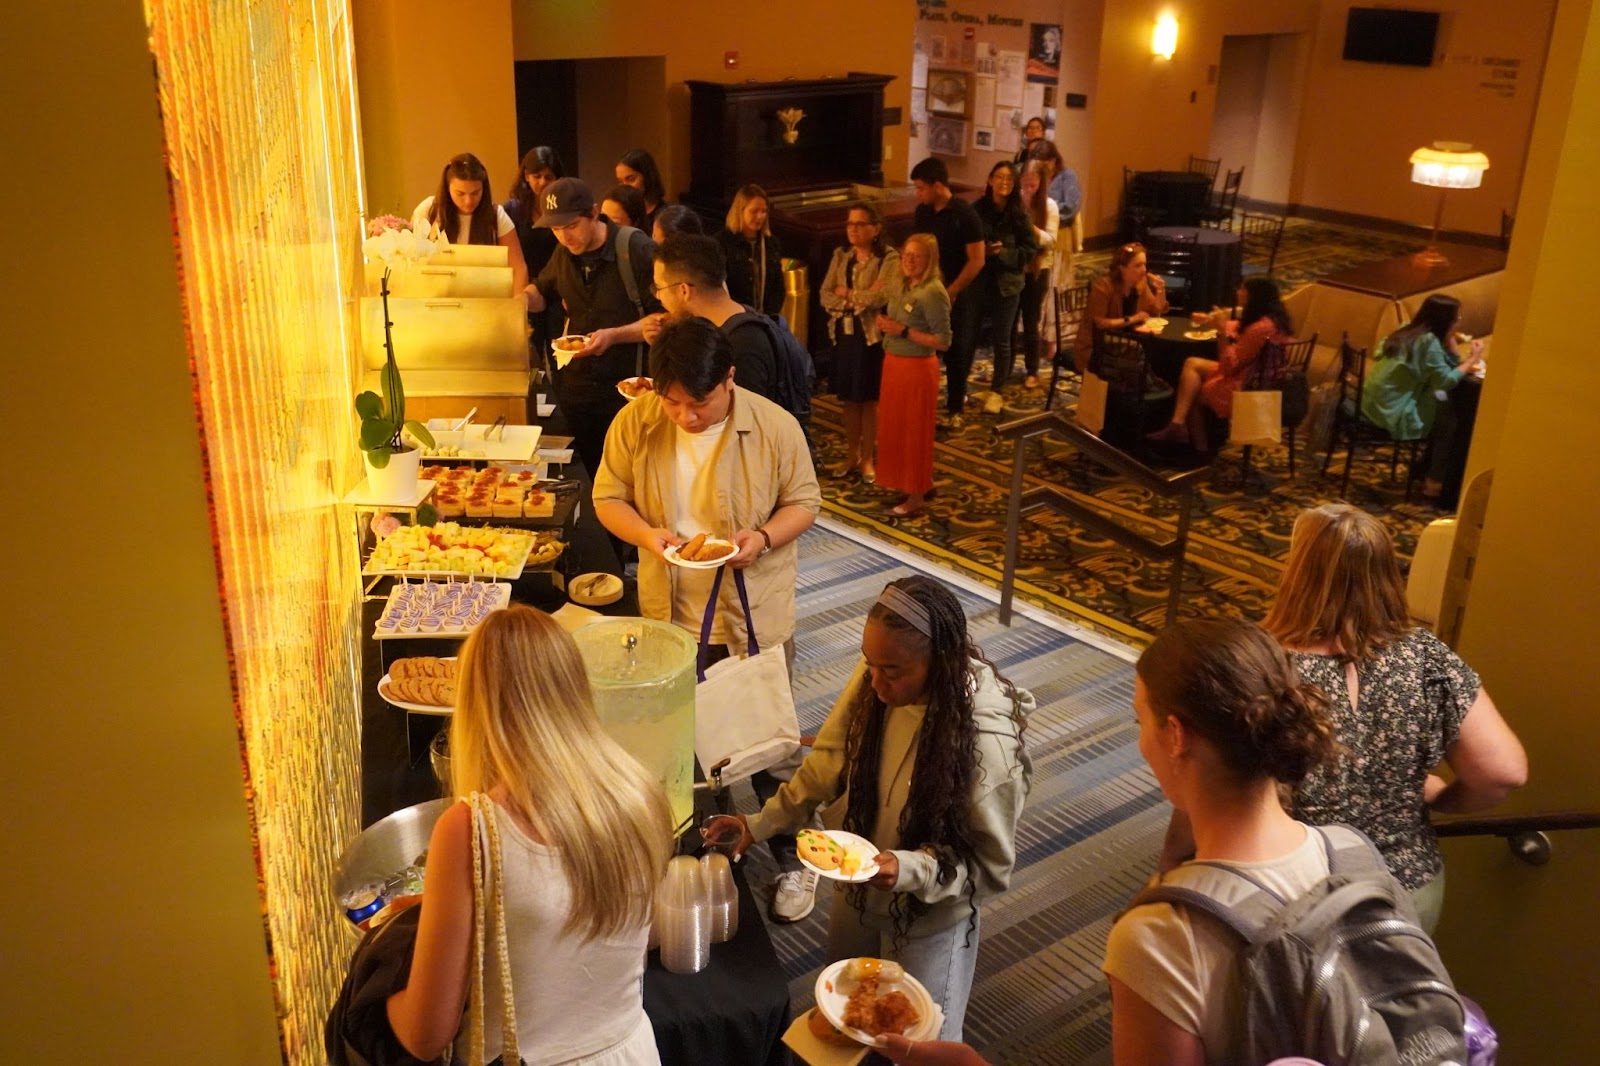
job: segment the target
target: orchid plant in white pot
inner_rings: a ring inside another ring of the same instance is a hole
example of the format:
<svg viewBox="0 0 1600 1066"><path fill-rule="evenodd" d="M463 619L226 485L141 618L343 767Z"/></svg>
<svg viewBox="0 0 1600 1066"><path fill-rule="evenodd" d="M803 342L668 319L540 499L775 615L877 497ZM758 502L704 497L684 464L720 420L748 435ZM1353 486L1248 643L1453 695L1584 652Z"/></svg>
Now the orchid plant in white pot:
<svg viewBox="0 0 1600 1066"><path fill-rule="evenodd" d="M374 219L368 226L369 236L362 247L365 253L386 263L380 286L384 323L385 364L380 373L380 392L364 391L355 398L355 408L360 420L358 442L368 466L368 482L373 494L398 500L408 497L415 491L421 451L405 439L406 434L429 449L435 446L434 437L423 423L405 418L405 395L401 374L395 358L388 304L390 274L394 268L401 268L436 251L435 243L412 231L409 223L390 214Z"/></svg>

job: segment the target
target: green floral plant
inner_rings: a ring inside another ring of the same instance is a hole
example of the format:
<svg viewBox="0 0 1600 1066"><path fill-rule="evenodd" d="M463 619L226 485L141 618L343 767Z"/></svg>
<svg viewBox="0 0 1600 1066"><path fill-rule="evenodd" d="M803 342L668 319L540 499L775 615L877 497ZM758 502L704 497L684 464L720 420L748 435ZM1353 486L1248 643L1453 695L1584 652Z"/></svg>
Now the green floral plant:
<svg viewBox="0 0 1600 1066"><path fill-rule="evenodd" d="M395 358L388 309L388 270L382 276L381 294L383 302L386 360L380 375L381 396L369 390L361 393L355 398L355 408L360 419L359 444L371 466L378 469L386 467L392 454L409 450L401 434L408 433L426 448L435 448L435 441L427 427L418 421L405 419L405 396L400 372Z"/></svg>

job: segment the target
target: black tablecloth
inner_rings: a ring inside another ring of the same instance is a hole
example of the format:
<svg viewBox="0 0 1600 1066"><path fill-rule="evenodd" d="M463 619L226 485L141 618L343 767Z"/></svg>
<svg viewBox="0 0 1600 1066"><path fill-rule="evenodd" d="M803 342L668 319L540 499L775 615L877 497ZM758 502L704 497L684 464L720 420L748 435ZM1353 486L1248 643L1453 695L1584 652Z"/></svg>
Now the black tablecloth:
<svg viewBox="0 0 1600 1066"><path fill-rule="evenodd" d="M710 965L699 973L688 975L673 974L662 966L658 952L651 952L644 980L644 1005L652 1023L663 1066L698 1066L723 1063L756 1066L784 1066L792 1060L781 1038L791 1021L788 985L752 893L739 866L734 867L739 894L739 928L733 940L712 946Z"/></svg>
<svg viewBox="0 0 1600 1066"><path fill-rule="evenodd" d="M1441 489L1438 504L1444 510L1457 511L1470 446L1484 381L1472 374L1467 374L1450 393L1448 402L1454 406L1456 418L1452 440L1448 442L1453 459L1441 480Z"/></svg>
<svg viewBox="0 0 1600 1066"><path fill-rule="evenodd" d="M1129 197L1132 202L1128 205L1155 209L1157 221L1165 225L1188 226L1197 225L1208 202L1213 181L1205 175L1183 171L1158 171L1139 171L1133 175Z"/></svg>
<svg viewBox="0 0 1600 1066"><path fill-rule="evenodd" d="M1192 251L1193 262L1188 275L1189 292L1187 308L1207 311L1216 306L1233 307L1240 282L1242 248L1240 235L1230 231L1190 225L1163 225L1148 230L1147 241L1153 260L1162 246L1177 247Z"/></svg>
<svg viewBox="0 0 1600 1066"><path fill-rule="evenodd" d="M1188 316L1168 315L1165 327L1157 334L1131 329L1122 331L1138 340L1146 350L1151 370L1159 377L1176 387L1179 379L1184 361L1192 355L1212 359L1217 358L1217 339L1197 340L1186 338L1185 333L1196 330Z"/></svg>

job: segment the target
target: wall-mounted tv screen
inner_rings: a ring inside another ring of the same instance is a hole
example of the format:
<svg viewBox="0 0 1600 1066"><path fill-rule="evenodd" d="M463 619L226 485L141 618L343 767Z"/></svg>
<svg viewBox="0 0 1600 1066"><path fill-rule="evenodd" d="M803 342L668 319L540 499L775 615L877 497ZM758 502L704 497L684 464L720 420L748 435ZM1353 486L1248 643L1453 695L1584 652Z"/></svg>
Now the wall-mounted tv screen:
<svg viewBox="0 0 1600 1066"><path fill-rule="evenodd" d="M1380 8L1351 7L1348 13L1343 59L1357 61L1423 67L1432 66L1441 16L1436 12Z"/></svg>

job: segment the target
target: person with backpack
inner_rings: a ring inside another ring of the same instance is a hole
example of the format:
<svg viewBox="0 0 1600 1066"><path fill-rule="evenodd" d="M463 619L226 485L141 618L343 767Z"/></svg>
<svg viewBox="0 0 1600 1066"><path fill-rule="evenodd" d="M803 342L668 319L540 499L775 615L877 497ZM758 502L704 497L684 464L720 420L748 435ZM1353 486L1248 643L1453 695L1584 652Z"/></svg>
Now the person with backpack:
<svg viewBox="0 0 1600 1066"><path fill-rule="evenodd" d="M1291 1055L1347 1064L1466 1062L1464 1009L1428 936L1419 926L1407 892L1391 877L1373 843L1350 826L1308 826L1284 810L1279 786L1296 786L1337 752L1327 695L1298 676L1292 659L1265 630L1239 620L1207 619L1177 623L1162 632L1137 662L1134 698L1141 752L1173 807L1188 817L1196 856L1159 876L1112 925L1104 967L1111 989L1114 1063L1229 1064L1260 1063Z"/></svg>
<svg viewBox="0 0 1600 1066"><path fill-rule="evenodd" d="M1251 277L1243 282L1235 295L1242 309L1239 318L1217 323L1222 332L1217 361L1196 356L1186 359L1179 379L1174 410L1169 424L1147 436L1152 441L1187 442L1198 452L1208 452L1208 436L1201 404L1223 420L1232 417L1233 395L1250 379L1260 388L1281 387L1283 345L1292 340L1290 320L1275 281L1264 277ZM1259 359L1277 357L1277 366L1257 366Z"/></svg>
<svg viewBox="0 0 1600 1066"><path fill-rule="evenodd" d="M527 291L529 311L540 313L548 307L565 307L566 334L583 334L588 341L555 376L556 395L580 458L591 475L598 467L607 431L624 401L616 386L622 379L644 374L644 324L649 315L662 309L650 286L654 245L646 233L629 227L619 227L601 216L591 188L578 178L561 178L549 184L540 195L540 213L535 226L552 230L560 245Z"/></svg>
<svg viewBox="0 0 1600 1066"><path fill-rule="evenodd" d="M726 261L722 247L714 237L681 233L657 246L653 265L655 293L666 313L647 322L645 332L646 340L653 343L667 317L699 316L726 332L734 350L734 367L738 386L777 402L777 355L765 325L752 313L753 309L732 299L726 287Z"/></svg>

